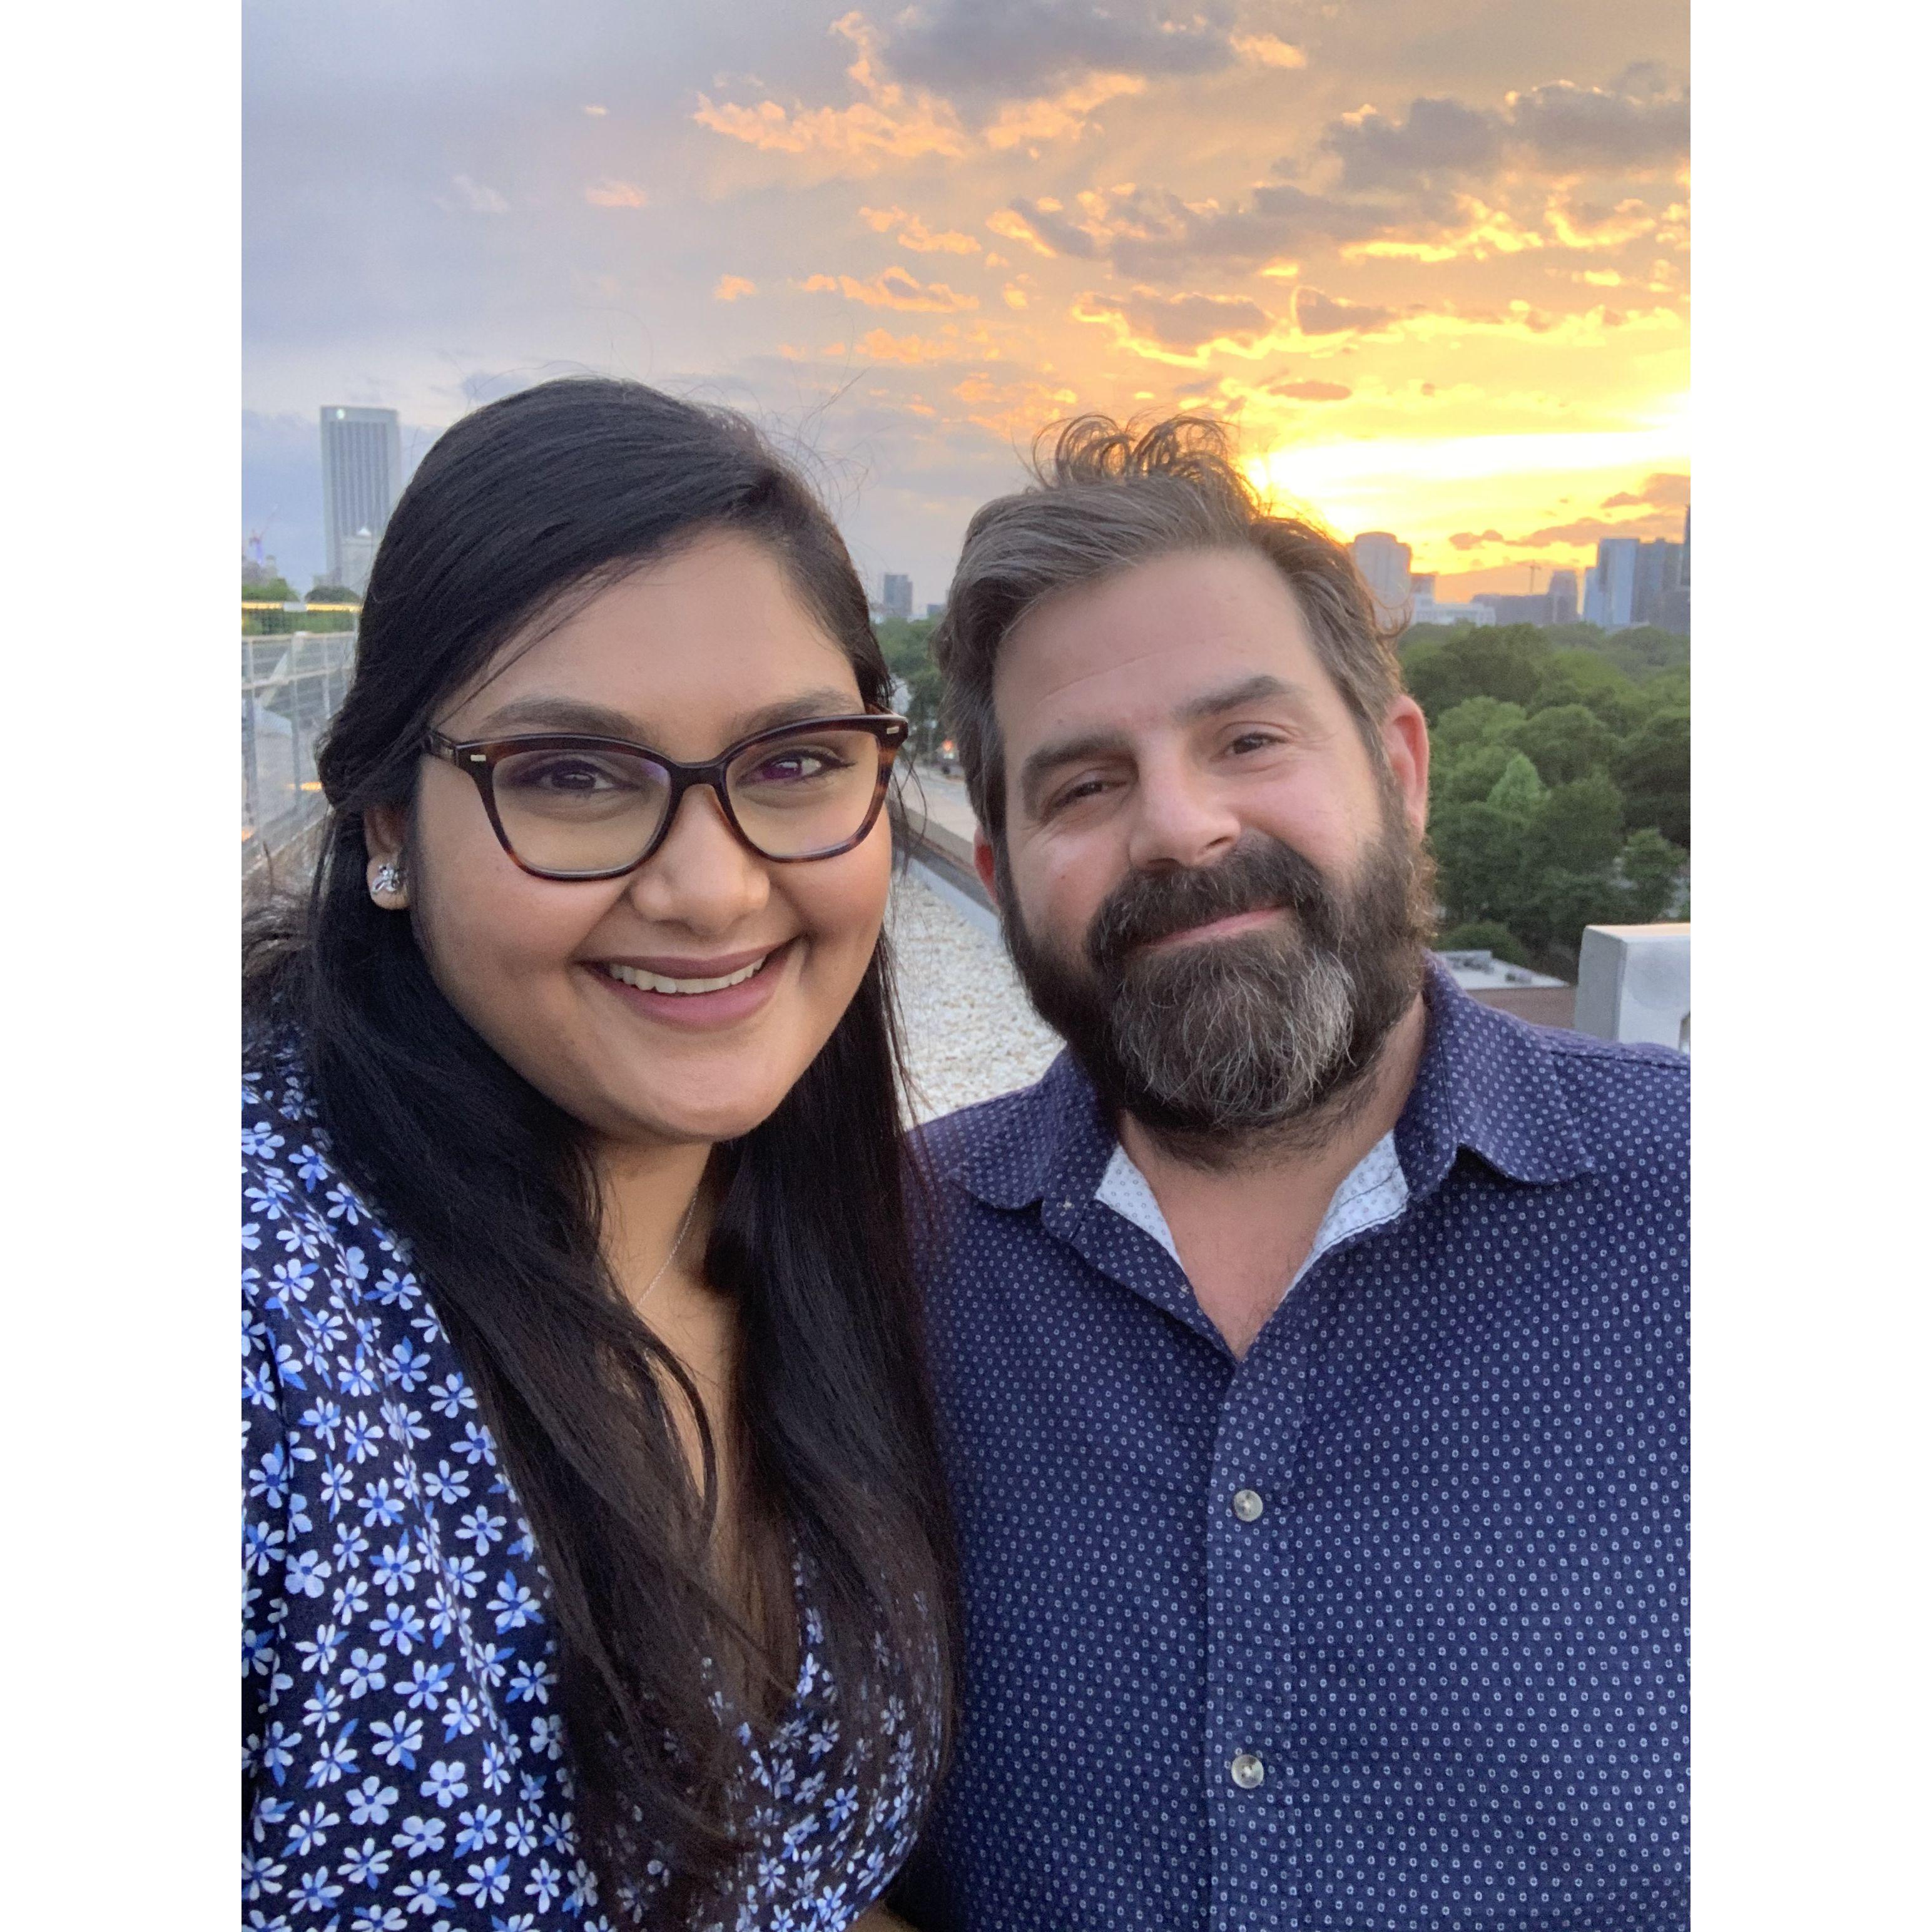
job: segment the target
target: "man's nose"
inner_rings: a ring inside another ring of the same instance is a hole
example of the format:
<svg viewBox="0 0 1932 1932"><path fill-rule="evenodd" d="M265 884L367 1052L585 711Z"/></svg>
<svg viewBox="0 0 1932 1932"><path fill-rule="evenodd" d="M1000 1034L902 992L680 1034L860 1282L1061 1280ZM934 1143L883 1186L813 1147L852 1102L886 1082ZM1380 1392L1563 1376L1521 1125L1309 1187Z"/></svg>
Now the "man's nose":
<svg viewBox="0 0 1932 1932"><path fill-rule="evenodd" d="M730 828L715 790L703 785L692 787L680 800L673 823L658 850L632 878L629 896L638 912L654 922L680 925L698 933L723 934L749 915L761 910L770 896L770 879L767 863L745 845Z"/></svg>
<svg viewBox="0 0 1932 1932"><path fill-rule="evenodd" d="M1177 759L1143 765L1137 778L1129 838L1129 860L1137 870L1156 871L1178 867L1196 867L1217 862L1239 839L1243 827L1223 789L1188 762Z"/></svg>

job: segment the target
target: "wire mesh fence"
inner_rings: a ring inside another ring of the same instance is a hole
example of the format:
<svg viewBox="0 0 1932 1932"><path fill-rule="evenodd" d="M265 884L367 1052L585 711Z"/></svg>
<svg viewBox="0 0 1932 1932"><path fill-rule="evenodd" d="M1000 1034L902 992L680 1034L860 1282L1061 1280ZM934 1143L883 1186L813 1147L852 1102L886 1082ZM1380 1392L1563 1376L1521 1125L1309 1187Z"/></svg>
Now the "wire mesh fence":
<svg viewBox="0 0 1932 1932"><path fill-rule="evenodd" d="M243 637L242 642L242 842L244 880L251 884L286 873L308 860L326 809L315 769L316 745L348 689L356 638L352 630Z"/></svg>

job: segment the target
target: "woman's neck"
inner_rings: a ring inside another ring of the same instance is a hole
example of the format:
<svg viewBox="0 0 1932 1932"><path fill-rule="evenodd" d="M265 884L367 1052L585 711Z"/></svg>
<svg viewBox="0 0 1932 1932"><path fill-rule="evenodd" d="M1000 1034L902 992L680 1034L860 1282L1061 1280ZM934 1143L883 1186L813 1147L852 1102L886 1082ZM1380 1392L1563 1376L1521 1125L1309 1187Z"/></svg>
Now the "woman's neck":
<svg viewBox="0 0 1932 1932"><path fill-rule="evenodd" d="M704 1183L713 1149L703 1143L646 1147L604 1143L594 1159L602 1212L602 1245L607 1262L626 1298L643 1314L647 1301L668 1286L672 1275L689 1277L700 1272L693 1258L703 1256L709 1232L710 1209Z"/></svg>

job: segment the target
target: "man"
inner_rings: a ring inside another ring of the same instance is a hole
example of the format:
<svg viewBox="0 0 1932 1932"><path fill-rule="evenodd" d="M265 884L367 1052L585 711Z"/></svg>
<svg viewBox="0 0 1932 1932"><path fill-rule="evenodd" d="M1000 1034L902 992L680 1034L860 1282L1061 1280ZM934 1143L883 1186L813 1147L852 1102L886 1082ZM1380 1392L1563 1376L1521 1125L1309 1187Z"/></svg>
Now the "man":
<svg viewBox="0 0 1932 1932"><path fill-rule="evenodd" d="M1038 484L974 518L937 641L965 776L982 830L975 854L1030 994L1069 1048L1037 1086L953 1115L927 1135L940 1208L930 1260L935 1372L958 1516L965 1635L962 1720L947 1789L899 1908L927 1932L1662 1932L1688 1924L1684 1840L1685 1060L1526 1025L1463 995L1425 951L1434 909L1424 848L1428 734L1346 550L1307 524L1263 514L1212 426L1178 421L1137 438L1092 418L1070 428Z"/></svg>

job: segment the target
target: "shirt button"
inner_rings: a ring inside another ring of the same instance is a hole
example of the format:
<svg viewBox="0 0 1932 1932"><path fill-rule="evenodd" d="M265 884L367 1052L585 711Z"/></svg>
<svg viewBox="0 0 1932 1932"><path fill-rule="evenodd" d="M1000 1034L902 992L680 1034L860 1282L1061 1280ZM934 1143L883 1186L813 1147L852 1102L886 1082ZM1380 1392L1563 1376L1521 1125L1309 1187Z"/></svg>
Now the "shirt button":
<svg viewBox="0 0 1932 1932"><path fill-rule="evenodd" d="M1263 1499L1258 1492L1250 1488L1243 1488L1235 1492L1231 1499L1233 1514L1243 1522L1252 1522L1262 1514L1264 1508Z"/></svg>
<svg viewBox="0 0 1932 1932"><path fill-rule="evenodd" d="M1252 1790L1262 1784L1265 1774L1262 1760L1252 1753L1244 1752L1237 1754L1232 1760L1230 1768L1232 1780L1243 1790Z"/></svg>

